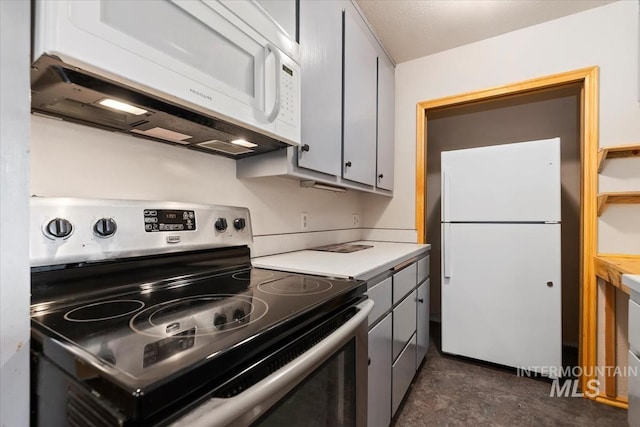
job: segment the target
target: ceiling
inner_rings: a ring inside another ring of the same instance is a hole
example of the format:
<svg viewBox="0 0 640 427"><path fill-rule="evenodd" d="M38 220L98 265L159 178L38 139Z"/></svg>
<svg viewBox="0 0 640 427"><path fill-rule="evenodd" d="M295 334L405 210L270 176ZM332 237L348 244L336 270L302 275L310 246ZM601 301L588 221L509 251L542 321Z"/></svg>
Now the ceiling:
<svg viewBox="0 0 640 427"><path fill-rule="evenodd" d="M376 34L396 63L404 62L424 56L551 20L610 3L615 0L356 0Z"/></svg>

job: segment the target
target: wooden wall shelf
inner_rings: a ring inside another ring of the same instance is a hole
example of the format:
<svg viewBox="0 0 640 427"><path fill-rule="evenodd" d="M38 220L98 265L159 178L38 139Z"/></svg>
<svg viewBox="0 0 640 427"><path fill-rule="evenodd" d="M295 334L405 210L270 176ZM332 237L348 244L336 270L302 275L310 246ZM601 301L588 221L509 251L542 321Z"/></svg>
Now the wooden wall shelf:
<svg viewBox="0 0 640 427"><path fill-rule="evenodd" d="M640 191L629 191L627 192L614 192L602 193L598 194L597 199L598 203L598 216L601 216L605 209L608 204L631 204L640 203Z"/></svg>
<svg viewBox="0 0 640 427"><path fill-rule="evenodd" d="M631 145L625 145L604 147L599 149L598 156L598 172L600 172L603 166L603 161L606 159L615 158L636 157L640 157L640 144L635 144Z"/></svg>

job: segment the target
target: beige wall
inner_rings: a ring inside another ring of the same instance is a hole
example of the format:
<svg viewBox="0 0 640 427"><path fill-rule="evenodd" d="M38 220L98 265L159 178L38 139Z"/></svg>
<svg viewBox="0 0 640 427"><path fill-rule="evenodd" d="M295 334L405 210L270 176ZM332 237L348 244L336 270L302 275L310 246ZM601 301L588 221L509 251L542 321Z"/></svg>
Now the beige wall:
<svg viewBox="0 0 640 427"><path fill-rule="evenodd" d="M363 226L369 227L415 229L415 169L416 103L512 83L538 77L596 65L600 67L600 146L640 143L640 106L638 102L638 1L620 1L583 12L400 64L396 67L395 196L391 201L369 196L364 197L364 209ZM640 205L611 206L599 220L599 251L606 252L640 253ZM604 191L640 189L640 159L625 159L605 165L599 186Z"/></svg>
<svg viewBox="0 0 640 427"><path fill-rule="evenodd" d="M580 149L579 116L579 87L571 88L508 100L481 104L477 106L456 108L430 114L428 123L427 170L427 234L432 245L431 270L431 307L433 313L440 313L440 200L441 196L440 163L440 153L443 151L557 137L561 137L562 179L562 258L563 342L578 345L579 255Z"/></svg>

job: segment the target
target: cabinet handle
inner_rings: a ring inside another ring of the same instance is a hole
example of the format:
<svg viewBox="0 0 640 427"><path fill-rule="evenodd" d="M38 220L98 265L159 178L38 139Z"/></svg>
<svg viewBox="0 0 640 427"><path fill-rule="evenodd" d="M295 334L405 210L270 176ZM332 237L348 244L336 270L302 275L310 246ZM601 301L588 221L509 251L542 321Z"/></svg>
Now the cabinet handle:
<svg viewBox="0 0 640 427"><path fill-rule="evenodd" d="M368 366L370 366L371 362L371 358L368 358Z"/></svg>
<svg viewBox="0 0 640 427"><path fill-rule="evenodd" d="M552 281L548 281L547 284L548 287L553 287L553 283Z"/></svg>
<svg viewBox="0 0 640 427"><path fill-rule="evenodd" d="M419 303L424 303L424 299L421 298L419 299L418 300Z"/></svg>
<svg viewBox="0 0 640 427"><path fill-rule="evenodd" d="M351 167L352 165L351 161L347 161L345 164L345 167Z"/></svg>
<svg viewBox="0 0 640 427"><path fill-rule="evenodd" d="M301 146L301 151L305 152L309 152L310 148L311 147L307 144L305 144Z"/></svg>
<svg viewBox="0 0 640 427"><path fill-rule="evenodd" d="M378 175L378 177L380 180L383 179L383 174L382 173Z"/></svg>

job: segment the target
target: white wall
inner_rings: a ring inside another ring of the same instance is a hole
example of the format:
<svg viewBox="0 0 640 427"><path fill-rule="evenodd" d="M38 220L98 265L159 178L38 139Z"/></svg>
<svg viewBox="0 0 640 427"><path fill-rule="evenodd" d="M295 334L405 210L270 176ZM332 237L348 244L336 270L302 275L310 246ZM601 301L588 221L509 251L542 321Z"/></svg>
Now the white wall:
<svg viewBox="0 0 640 427"><path fill-rule="evenodd" d="M0 211L0 427L27 426L29 422L29 342L30 333L29 310L30 296L28 242L29 209L28 204L28 179L29 165L28 160L29 120L29 58L30 12L29 1L0 1Z"/></svg>
<svg viewBox="0 0 640 427"><path fill-rule="evenodd" d="M596 65L600 67L600 146L640 143L640 107L638 101L638 1L621 1L552 21L400 64L396 67L395 196L391 201L373 197L363 197L364 227L415 229L415 150L416 128L415 108L418 102L479 90L543 76ZM600 219L599 230L599 252L640 253L640 205L610 206ZM627 159L609 163L603 173L600 186L602 191L633 189L640 190L640 159Z"/></svg>
<svg viewBox="0 0 640 427"><path fill-rule="evenodd" d="M31 193L39 196L161 200L180 201L245 206L250 209L255 240L253 256L298 249L312 245L360 239L360 230L353 230L352 214L361 212L360 194L353 191L338 193L300 187L298 181L281 178L236 180L234 160L147 140L39 116L32 115L31 164ZM309 232L296 235L289 234L301 232L301 212L308 212ZM328 230L343 230L339 232L317 233Z"/></svg>

